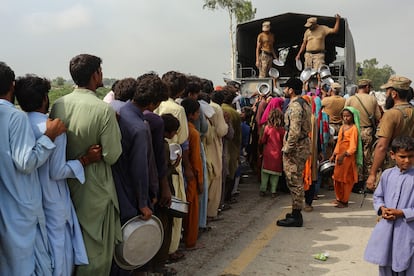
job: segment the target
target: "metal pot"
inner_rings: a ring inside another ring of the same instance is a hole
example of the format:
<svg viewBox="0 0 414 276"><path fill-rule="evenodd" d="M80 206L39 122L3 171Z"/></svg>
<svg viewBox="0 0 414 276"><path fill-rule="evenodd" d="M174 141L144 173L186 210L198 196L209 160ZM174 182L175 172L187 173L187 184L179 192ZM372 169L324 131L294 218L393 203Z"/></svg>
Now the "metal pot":
<svg viewBox="0 0 414 276"><path fill-rule="evenodd" d="M321 79L328 78L326 77L331 77L331 73L329 67L327 65L323 65L319 68L318 72L319 74Z"/></svg>
<svg viewBox="0 0 414 276"><path fill-rule="evenodd" d="M309 80L311 76L317 73L315 70L309 67L307 68L306 68L301 72L300 76L300 80L303 82L305 82Z"/></svg>
<svg viewBox="0 0 414 276"><path fill-rule="evenodd" d="M188 202L185 202L179 199L174 196L172 196L171 201L171 206L169 207L169 211L172 216L180 218L183 218L188 214L189 204Z"/></svg>
<svg viewBox="0 0 414 276"><path fill-rule="evenodd" d="M164 233L161 221L155 216L148 220L144 220L140 217L136 216L127 221L121 228L122 232L123 242L115 246L114 259L119 267L126 270L133 270L145 264L155 256L162 244Z"/></svg>
<svg viewBox="0 0 414 276"><path fill-rule="evenodd" d="M326 161L321 162L319 166L319 170L322 174L326 175L330 175L332 174L334 170L335 164L334 162L330 162L329 160L324 160Z"/></svg>
<svg viewBox="0 0 414 276"><path fill-rule="evenodd" d="M170 155L170 159L173 163L178 157L178 156L182 156L182 149L180 145L176 143L171 143L172 144L169 144Z"/></svg>
<svg viewBox="0 0 414 276"><path fill-rule="evenodd" d="M269 72L269 76L270 76L276 79L279 77L279 71L275 68L270 68Z"/></svg>
<svg viewBox="0 0 414 276"><path fill-rule="evenodd" d="M258 91L260 95L266 95L270 93L271 92L270 90L270 86L269 84L264 82L265 83L259 83L257 86L257 91Z"/></svg>

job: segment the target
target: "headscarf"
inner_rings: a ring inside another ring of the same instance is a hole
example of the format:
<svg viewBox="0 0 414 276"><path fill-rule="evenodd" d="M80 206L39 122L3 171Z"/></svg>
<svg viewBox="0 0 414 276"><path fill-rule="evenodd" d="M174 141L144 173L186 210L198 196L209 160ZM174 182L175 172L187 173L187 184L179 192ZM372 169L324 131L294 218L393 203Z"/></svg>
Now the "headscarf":
<svg viewBox="0 0 414 276"><path fill-rule="evenodd" d="M267 105L265 110L262 115L260 122L260 125L262 125L266 123L271 110L277 108L281 110L282 110L284 99L280 97L275 97L271 99Z"/></svg>
<svg viewBox="0 0 414 276"><path fill-rule="evenodd" d="M321 147L322 153L325 154L326 152L326 148L330 138L329 125L329 117L326 113L322 111L322 105L320 97L316 96L313 96L312 107L312 112L317 120L318 127L319 133L319 139Z"/></svg>
<svg viewBox="0 0 414 276"><path fill-rule="evenodd" d="M357 166L362 166L363 162L363 152L361 135L360 130L360 118L359 111L353 107L347 106L342 110L347 110L351 112L353 114L354 122L357 128L358 132L358 141L356 158Z"/></svg>

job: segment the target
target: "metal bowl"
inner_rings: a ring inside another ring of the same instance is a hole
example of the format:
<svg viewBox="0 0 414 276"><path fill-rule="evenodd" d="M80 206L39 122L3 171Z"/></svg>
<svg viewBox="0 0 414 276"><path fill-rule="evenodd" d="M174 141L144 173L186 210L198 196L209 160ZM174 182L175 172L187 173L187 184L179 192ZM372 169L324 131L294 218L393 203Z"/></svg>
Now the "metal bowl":
<svg viewBox="0 0 414 276"><path fill-rule="evenodd" d="M176 143L172 143L170 144L169 145L170 155L170 159L171 161L175 161L178 157L182 155L182 149L180 145Z"/></svg>
<svg viewBox="0 0 414 276"><path fill-rule="evenodd" d="M270 85L269 84L264 82L265 83L259 83L256 88L259 94L262 95L267 95L271 92L270 87Z"/></svg>
<svg viewBox="0 0 414 276"><path fill-rule="evenodd" d="M277 59L273 59L273 63L277 66L284 66L284 62L281 60Z"/></svg>
<svg viewBox="0 0 414 276"><path fill-rule="evenodd" d="M327 65L323 65L319 68L318 72L319 74L321 79L328 78L326 77L331 77L331 73L329 67Z"/></svg>
<svg viewBox="0 0 414 276"><path fill-rule="evenodd" d="M269 76L270 76L277 79L279 76L279 71L275 68L270 68L269 72Z"/></svg>
<svg viewBox="0 0 414 276"><path fill-rule="evenodd" d="M307 67L309 68L305 68L301 73L300 75L300 79L303 83L304 82L308 81L311 77L313 75L317 73L318 72L314 69Z"/></svg>
<svg viewBox="0 0 414 276"><path fill-rule="evenodd" d="M149 220L143 220L140 216L136 216L127 221L121 228L122 232L123 242L115 246L114 259L119 267L126 270L132 270L140 267L153 258L160 248L162 244L164 233L162 223L156 216L152 216Z"/></svg>
<svg viewBox="0 0 414 276"><path fill-rule="evenodd" d="M330 175L332 174L334 170L335 164L334 162L330 162L329 160L324 160L326 161L321 162L319 166L319 170L322 174L326 175Z"/></svg>
<svg viewBox="0 0 414 276"><path fill-rule="evenodd" d="M181 200L177 198L174 196L172 196L171 201L171 205L169 208L169 212L172 216L180 218L184 218L188 213L189 205L189 203Z"/></svg>

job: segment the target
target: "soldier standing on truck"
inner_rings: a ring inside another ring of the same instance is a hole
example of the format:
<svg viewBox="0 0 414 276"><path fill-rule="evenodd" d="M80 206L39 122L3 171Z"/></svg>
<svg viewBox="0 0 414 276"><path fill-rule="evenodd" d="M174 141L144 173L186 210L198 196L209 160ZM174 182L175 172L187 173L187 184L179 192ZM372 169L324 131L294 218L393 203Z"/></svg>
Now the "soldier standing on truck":
<svg viewBox="0 0 414 276"><path fill-rule="evenodd" d="M317 70L325 63L325 40L326 36L330 34L337 34L339 30L340 14L335 14L336 20L335 24L333 28L323 25L317 24L317 17L312 17L308 18L306 23L304 26L308 28L305 32L303 42L299 51L295 59L299 60L301 55L304 50L306 50L304 55L305 61L304 68L313 68Z"/></svg>
<svg viewBox="0 0 414 276"><path fill-rule="evenodd" d="M270 21L266 21L262 23L262 32L258 35L257 39L256 56L256 66L259 70L259 78L264 78L268 76L269 70L271 68L273 59L277 58L276 54L275 54L273 46L275 41L273 33L270 32Z"/></svg>

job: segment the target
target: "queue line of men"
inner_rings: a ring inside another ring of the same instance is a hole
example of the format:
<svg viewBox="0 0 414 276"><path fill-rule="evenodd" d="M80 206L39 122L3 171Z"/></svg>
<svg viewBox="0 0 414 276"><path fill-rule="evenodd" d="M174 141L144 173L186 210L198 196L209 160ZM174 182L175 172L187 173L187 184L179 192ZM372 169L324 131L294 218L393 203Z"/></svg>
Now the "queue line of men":
<svg viewBox="0 0 414 276"><path fill-rule="evenodd" d="M1 103L4 122L2 160L5 165L1 175L2 202L0 211L2 220L0 233L1 247L0 268L1 274L8 275L125 275L132 272L120 268L113 259L115 245L122 241L121 225L132 217L140 215L146 221L154 214L163 218L163 227L167 234L157 255L146 265L134 272L153 271L163 273L177 273L163 265L168 260L174 261L181 258L179 250L181 231L180 219L174 218L167 212L172 194L184 201L191 198L189 216L185 218L184 233L185 250L197 249L198 230L207 228L207 221L216 218L223 203L222 192L228 190L222 174L223 166L237 168L238 157L224 164L223 139L229 127L240 128L239 114L234 111L238 118L231 118L220 108L223 102L230 106L237 93L229 87L214 97L211 81L204 89L211 93L202 99L198 97L203 82L197 83L192 99L189 92L181 105L177 103L184 91L190 90L189 78L183 74L173 71L165 73L162 79L155 74L145 74L136 80L124 79L113 86L124 92L123 98L108 104L96 97L96 89L102 86L102 59L88 54L82 54L70 59L70 72L76 86L73 92L60 98L53 104L48 119L50 81L33 75L28 75L15 81L14 71L4 63L0 64ZM184 153L172 167L166 151L167 141L180 143ZM202 136L196 126L199 119L204 119L207 128ZM207 203L199 210L195 208L203 193ZM188 127L194 128L192 136L197 135L198 139L190 142ZM195 170L194 156L201 156L199 169ZM27 114L13 106L16 95L21 107ZM189 191L193 182L198 187L190 197ZM240 139L228 139L229 145ZM210 96L215 100L210 105Z"/></svg>

